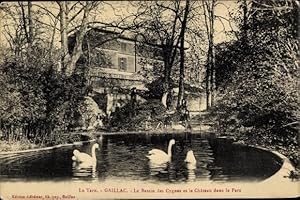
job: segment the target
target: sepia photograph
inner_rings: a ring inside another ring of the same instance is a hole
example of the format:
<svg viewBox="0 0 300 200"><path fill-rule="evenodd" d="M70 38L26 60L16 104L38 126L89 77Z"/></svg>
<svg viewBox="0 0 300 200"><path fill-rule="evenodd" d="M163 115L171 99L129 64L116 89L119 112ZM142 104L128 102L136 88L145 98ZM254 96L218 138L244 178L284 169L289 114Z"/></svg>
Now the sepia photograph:
<svg viewBox="0 0 300 200"><path fill-rule="evenodd" d="M125 199L256 198L300 198L300 163L299 134L300 104L299 29L298 24L300 4L299 0L141 0L103 1L0 1L0 200L74 200Z"/></svg>

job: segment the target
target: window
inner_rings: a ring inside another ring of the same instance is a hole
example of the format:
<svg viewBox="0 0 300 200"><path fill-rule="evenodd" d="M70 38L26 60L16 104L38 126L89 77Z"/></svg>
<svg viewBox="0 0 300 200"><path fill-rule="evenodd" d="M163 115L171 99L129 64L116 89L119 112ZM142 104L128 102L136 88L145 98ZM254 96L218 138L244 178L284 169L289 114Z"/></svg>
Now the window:
<svg viewBox="0 0 300 200"><path fill-rule="evenodd" d="M119 66L119 70L126 71L127 69L127 58L122 57L120 58L119 59L119 64L118 62Z"/></svg>

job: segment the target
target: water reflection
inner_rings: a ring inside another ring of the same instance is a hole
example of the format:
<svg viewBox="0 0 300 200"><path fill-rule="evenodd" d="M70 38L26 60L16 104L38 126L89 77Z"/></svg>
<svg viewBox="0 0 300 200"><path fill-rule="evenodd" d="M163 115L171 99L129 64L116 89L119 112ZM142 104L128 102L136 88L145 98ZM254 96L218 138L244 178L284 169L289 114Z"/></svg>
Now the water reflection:
<svg viewBox="0 0 300 200"><path fill-rule="evenodd" d="M156 163L149 161L149 164L150 176L156 176L160 174L161 173L166 173L168 170L168 163Z"/></svg>
<svg viewBox="0 0 300 200"><path fill-rule="evenodd" d="M150 161L149 162L149 166L150 176L159 176L161 174L166 174L168 171L168 163L159 163L161 164L154 163Z"/></svg>
<svg viewBox="0 0 300 200"><path fill-rule="evenodd" d="M89 177L94 178L98 177L98 174L96 169L96 165L88 165L84 163L73 162L72 167L72 173L74 177Z"/></svg>
<svg viewBox="0 0 300 200"><path fill-rule="evenodd" d="M185 174L187 174L186 178L188 182L190 182L195 181L196 177L196 175L195 171L197 167L196 168L196 164L192 163L186 163L186 169L187 173Z"/></svg>

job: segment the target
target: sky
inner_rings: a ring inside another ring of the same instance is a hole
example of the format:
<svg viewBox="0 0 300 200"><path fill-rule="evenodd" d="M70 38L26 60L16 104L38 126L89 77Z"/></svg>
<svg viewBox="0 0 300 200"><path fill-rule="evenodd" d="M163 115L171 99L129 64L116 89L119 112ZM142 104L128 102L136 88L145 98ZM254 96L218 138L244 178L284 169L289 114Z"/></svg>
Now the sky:
<svg viewBox="0 0 300 200"><path fill-rule="evenodd" d="M93 20L101 21L106 22L114 20L120 17L124 17L124 16L128 15L128 12L134 12L137 8L132 6L126 1L109 1L106 3L101 5L100 9L93 13ZM231 30L228 20L224 20L216 19L215 24L215 43L231 40L231 37L224 33ZM229 19L228 10L233 11L237 8L236 1L228 0L219 0L218 6L216 7L215 14L224 18ZM51 9L51 12L55 15L57 15L59 11L57 4L53 2L33 2L34 5L40 6L42 5L48 9ZM4 16L0 9L0 33L1 31L0 38L0 45L5 45L6 41L4 34L3 24L10 22L2 20L3 16ZM45 17L44 19L38 19L45 23L53 23L49 18ZM57 45L59 45L59 37L58 30L55 39ZM6 2L7 6L8 5L16 4L16 2ZM233 22L231 27L235 28L235 24ZM46 37L51 34L45 34ZM59 28L59 23L56 27ZM114 7L114 13L112 7ZM202 10L198 12L203 12ZM204 28L203 26L199 28Z"/></svg>
<svg viewBox="0 0 300 200"><path fill-rule="evenodd" d="M215 15L220 16L225 18L225 19L217 18L215 21L215 43L218 43L230 40L233 38L224 33L232 30L232 27L235 31L237 29L235 24L232 20L231 23L231 27L229 23L226 19L231 19L230 18L228 13L231 12L236 12L237 6L237 0L217 0L217 5L215 9ZM117 1L115 2L110 2L115 8L115 12L113 12L111 7L109 6L105 6L102 10L102 20L113 20L117 18L119 16L126 16L126 13L131 12L135 12L136 8L128 6L128 5L127 1L123 1L119 2ZM113 16L113 13L117 13L118 16ZM203 10L199 10L200 13L203 13Z"/></svg>
<svg viewBox="0 0 300 200"><path fill-rule="evenodd" d="M233 30L237 30L236 24L231 20L231 27L227 20L222 20L222 23L219 18L218 20L215 21L215 31L216 29L215 38L215 42L218 43L232 39L232 37L228 37L224 32L224 30L227 31L231 31L233 27ZM221 0L219 5L217 5L216 10L215 12L217 16L221 16L227 19L230 19L228 12L236 12L237 6L237 5L236 1L225 0ZM224 28L223 26L224 24Z"/></svg>

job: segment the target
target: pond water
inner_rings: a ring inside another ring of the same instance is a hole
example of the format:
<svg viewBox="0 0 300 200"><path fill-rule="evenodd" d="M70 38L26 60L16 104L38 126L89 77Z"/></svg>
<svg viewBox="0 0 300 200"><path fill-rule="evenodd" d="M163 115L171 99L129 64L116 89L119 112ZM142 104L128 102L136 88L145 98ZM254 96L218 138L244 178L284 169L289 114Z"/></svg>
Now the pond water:
<svg viewBox="0 0 300 200"><path fill-rule="evenodd" d="M195 134L134 134L124 134L120 135L104 135L102 139L97 141L100 147L96 152L97 162L96 166L90 167L82 167L75 164L71 158L75 148L82 152L91 153L91 148L92 144L85 144L81 146L74 146L64 147L52 150L10 155L0 155L0 179L5 180L92 180L96 179L100 181L121 179L136 180L155 182L171 182L208 181L224 182L229 181L261 181L271 176L280 168L281 164L276 157L267 152L253 148L236 145L224 142L215 142L218 141L210 136ZM152 166L147 157L148 151L154 148L160 149L166 152L170 139L175 139L176 142L172 149L172 159L170 163L160 166ZM196 167L190 168L184 161L186 154L188 150L193 150L197 162Z"/></svg>

